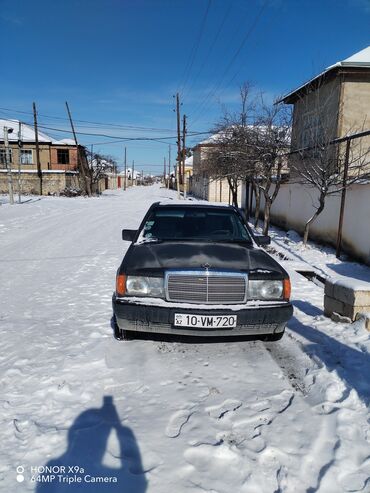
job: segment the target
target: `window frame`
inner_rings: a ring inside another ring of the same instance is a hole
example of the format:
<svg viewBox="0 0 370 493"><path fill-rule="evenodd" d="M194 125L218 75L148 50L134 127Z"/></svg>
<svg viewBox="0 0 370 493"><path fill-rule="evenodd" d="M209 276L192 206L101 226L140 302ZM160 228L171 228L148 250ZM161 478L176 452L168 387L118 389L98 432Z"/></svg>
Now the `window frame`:
<svg viewBox="0 0 370 493"><path fill-rule="evenodd" d="M33 149L20 149L20 153L19 158L21 166L22 165L31 165L35 164L34 161L34 156ZM22 157L24 156L28 156L30 155L31 157L31 161L23 161Z"/></svg>
<svg viewBox="0 0 370 493"><path fill-rule="evenodd" d="M58 148L57 150L56 148L57 154L57 164L60 165L69 165L70 163L70 156L69 149L64 149ZM61 159L60 157L60 153L65 153L65 154L67 157L67 159Z"/></svg>
<svg viewBox="0 0 370 493"><path fill-rule="evenodd" d="M5 156L6 158L6 149L5 147L1 147L0 150L0 165L5 165L6 163ZM12 148L9 147L8 149L9 153L9 164L12 164L13 160L13 157Z"/></svg>

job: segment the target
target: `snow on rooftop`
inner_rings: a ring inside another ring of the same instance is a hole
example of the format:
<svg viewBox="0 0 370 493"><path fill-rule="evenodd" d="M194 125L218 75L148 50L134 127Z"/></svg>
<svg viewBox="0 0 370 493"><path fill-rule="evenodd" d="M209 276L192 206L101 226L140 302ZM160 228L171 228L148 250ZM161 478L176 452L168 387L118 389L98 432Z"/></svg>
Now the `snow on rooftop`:
<svg viewBox="0 0 370 493"><path fill-rule="evenodd" d="M190 167L194 166L193 165L193 156L189 156L191 157L187 157L185 161L185 166Z"/></svg>
<svg viewBox="0 0 370 493"><path fill-rule="evenodd" d="M8 134L9 142L12 142L20 140L23 142L35 142L35 128L16 119L0 119L0 141L3 141L3 128L6 127L13 130L12 132ZM48 135L38 129L38 139L40 143L50 143L58 145L75 145L74 140L66 138L59 141L54 139ZM19 139L19 125L21 122L21 136Z"/></svg>
<svg viewBox="0 0 370 493"><path fill-rule="evenodd" d="M134 179L138 179L136 178L141 177L141 172L136 170L132 170L132 168L127 168L126 171L127 176L134 176ZM119 176L124 176L125 174L125 170L122 170L119 174Z"/></svg>
<svg viewBox="0 0 370 493"><path fill-rule="evenodd" d="M329 66L323 71L314 77L297 88L290 92L277 102L285 101L286 99L305 87L307 85L311 83L315 80L321 77L332 69L340 67L366 67L370 68L370 45L362 50L341 61Z"/></svg>
<svg viewBox="0 0 370 493"><path fill-rule="evenodd" d="M327 68L326 70L328 70L334 67L339 66L369 66L370 68L370 45L362 50L356 53L342 61L338 62L335 64Z"/></svg>
<svg viewBox="0 0 370 493"><path fill-rule="evenodd" d="M19 129L19 120L14 120L0 119L0 139L3 140L3 128L6 127L13 130L13 132L9 134L9 141L18 141L19 139L18 135ZM21 140L25 142L35 142L35 132L34 128L26 124L21 123ZM39 142L51 142L54 140L49 136L42 132L38 131L38 136Z"/></svg>
<svg viewBox="0 0 370 493"><path fill-rule="evenodd" d="M75 141L73 139L65 138L66 139L62 139L58 141L54 141L53 139L53 143L57 144L70 145L75 145Z"/></svg>

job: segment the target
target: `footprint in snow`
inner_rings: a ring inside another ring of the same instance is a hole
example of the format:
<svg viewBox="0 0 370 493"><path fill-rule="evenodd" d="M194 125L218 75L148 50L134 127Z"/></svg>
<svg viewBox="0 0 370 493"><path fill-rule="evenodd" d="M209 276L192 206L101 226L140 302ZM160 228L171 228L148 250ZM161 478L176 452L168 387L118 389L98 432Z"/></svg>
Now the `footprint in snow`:
<svg viewBox="0 0 370 493"><path fill-rule="evenodd" d="M218 419L222 419L227 413L236 411L238 409L242 406L242 402L238 400L228 399L227 399L220 405L208 407L207 406L206 410L211 417Z"/></svg>
<svg viewBox="0 0 370 493"><path fill-rule="evenodd" d="M174 438L178 437L180 434L183 426L189 421L190 417L193 413L187 409L183 409L176 412L172 415L167 425L165 433L167 437Z"/></svg>

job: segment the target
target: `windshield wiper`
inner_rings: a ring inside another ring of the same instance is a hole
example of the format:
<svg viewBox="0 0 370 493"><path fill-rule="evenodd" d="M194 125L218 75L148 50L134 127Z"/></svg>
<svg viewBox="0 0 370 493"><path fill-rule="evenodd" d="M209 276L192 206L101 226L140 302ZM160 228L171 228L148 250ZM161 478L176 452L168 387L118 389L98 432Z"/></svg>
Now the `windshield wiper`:
<svg viewBox="0 0 370 493"><path fill-rule="evenodd" d="M158 243L163 241L163 239L154 237L144 237L138 242L137 243L137 244L154 243Z"/></svg>
<svg viewBox="0 0 370 493"><path fill-rule="evenodd" d="M227 239L215 239L209 240L213 243L246 243L252 245L252 241L247 239L241 239L229 238Z"/></svg>

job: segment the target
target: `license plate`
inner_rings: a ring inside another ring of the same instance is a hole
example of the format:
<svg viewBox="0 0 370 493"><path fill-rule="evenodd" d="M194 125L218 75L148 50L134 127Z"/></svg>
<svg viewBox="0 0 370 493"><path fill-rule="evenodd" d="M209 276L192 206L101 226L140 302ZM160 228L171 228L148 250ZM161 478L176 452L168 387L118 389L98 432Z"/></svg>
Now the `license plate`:
<svg viewBox="0 0 370 493"><path fill-rule="evenodd" d="M178 327L186 327L205 328L209 329L226 328L231 328L236 327L237 321L237 315L225 315L215 316L203 315L181 314L175 314L174 319L174 325Z"/></svg>

